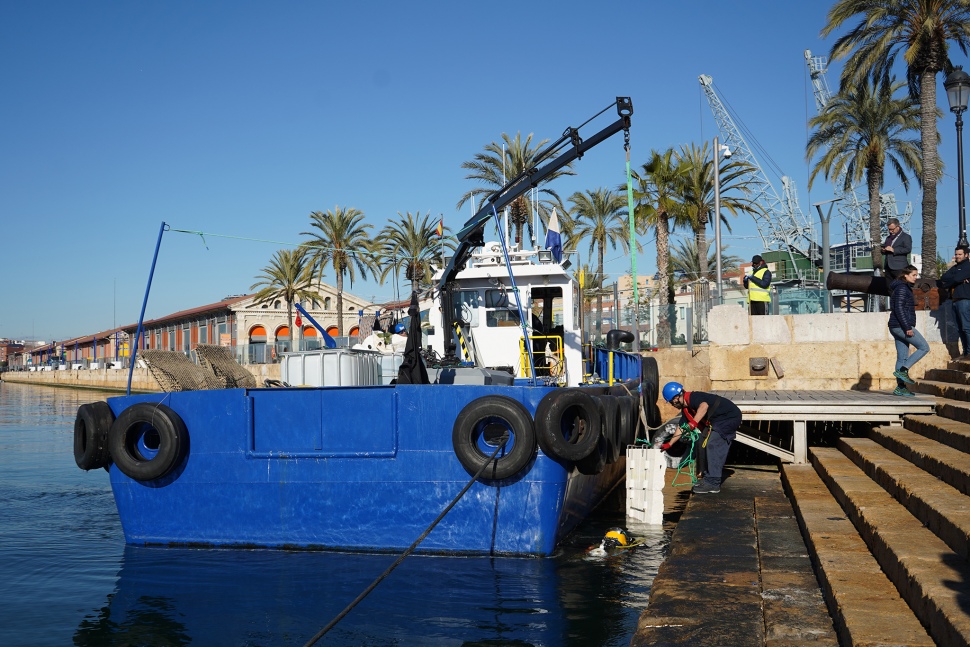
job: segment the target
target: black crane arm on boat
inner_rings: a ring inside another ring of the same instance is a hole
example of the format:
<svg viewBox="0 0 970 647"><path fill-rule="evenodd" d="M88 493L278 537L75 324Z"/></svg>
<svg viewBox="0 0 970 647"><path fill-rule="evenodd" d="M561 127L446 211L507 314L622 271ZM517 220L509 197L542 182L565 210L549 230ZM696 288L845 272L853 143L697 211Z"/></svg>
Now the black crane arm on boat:
<svg viewBox="0 0 970 647"><path fill-rule="evenodd" d="M584 141L580 136L578 128L568 127L562 136L537 154L536 159L540 162L551 156L568 142L573 146L541 166L535 166L517 176L489 197L475 215L467 221L457 235L458 245L452 258L439 281L442 315L445 325L445 357L453 358L456 348L453 338L447 331L453 330L456 320L452 299L452 284L458 273L465 267L473 249L484 244L484 228L490 218L526 192L573 161L582 157L584 153L619 132L629 130L633 111L631 97L617 97L615 104L619 118Z"/></svg>

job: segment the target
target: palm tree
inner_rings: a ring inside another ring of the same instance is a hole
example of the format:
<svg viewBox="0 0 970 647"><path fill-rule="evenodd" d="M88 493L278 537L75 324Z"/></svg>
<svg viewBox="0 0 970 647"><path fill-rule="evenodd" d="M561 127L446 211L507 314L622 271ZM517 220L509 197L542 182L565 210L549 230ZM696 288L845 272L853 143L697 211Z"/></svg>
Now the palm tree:
<svg viewBox="0 0 970 647"><path fill-rule="evenodd" d="M549 140L541 140L536 147L531 147L532 133L523 142L519 131L513 140L506 132L502 134L503 144L492 142L484 147L484 152L476 154L473 160L462 163L461 167L473 171L465 178L478 181L486 185L466 192L455 206L459 210L471 197L480 197L484 200L506 184L509 180L536 167L540 161L537 155ZM554 205L549 198L562 205L557 193L550 189L540 189L539 193L546 195L547 199L536 200L537 204L533 205L533 198L525 193L510 204L510 218L515 227L515 242L521 246L523 226L527 224L531 233L531 215L534 205L545 222ZM559 177L574 174L570 163L546 178L547 182ZM483 202L478 201L479 208Z"/></svg>
<svg viewBox="0 0 970 647"><path fill-rule="evenodd" d="M574 237L579 238L589 238L589 254L597 253L597 279L602 284L605 250L608 244L615 250L618 242L625 250L629 250L629 235L627 221L627 203L626 196L605 187L584 192L575 192L569 199L574 206L571 212L574 217ZM602 291L597 298L598 318L596 328L598 340L602 338Z"/></svg>
<svg viewBox="0 0 970 647"><path fill-rule="evenodd" d="M303 247L293 250L280 249L275 253L268 266L264 267L256 278L260 279L251 286L249 290L260 289L254 296L254 304L259 305L281 299L286 302L288 326L291 342L293 338L293 303L308 299L313 299L319 296L317 292L311 288L314 276L312 264Z"/></svg>
<svg viewBox="0 0 970 647"><path fill-rule="evenodd" d="M337 286L337 320L338 336L343 336L343 298L344 276L349 276L351 287L359 271L361 278L366 278L368 273L373 272L374 262L371 253L371 243L367 230L373 227L369 224L363 223L364 215L359 209L337 207L324 213L315 211L310 214L311 226L317 231L301 232L301 235L307 235L312 239L302 244L307 249L314 271L322 278L324 268L329 265L334 270Z"/></svg>
<svg viewBox="0 0 970 647"><path fill-rule="evenodd" d="M881 242L882 238L880 192L884 183L885 170L887 163L900 179L905 189L910 188L906 170L919 174L922 168L919 139L905 137L919 128L919 105L909 96L894 96L903 84L883 75L875 82L867 78L860 85L847 88L832 98L820 114L810 119L810 126L816 129L807 143L807 155L809 159L822 152L810 175L809 188L820 171L826 179L845 170L845 189L860 182L865 174L868 189L870 237L874 267L882 268Z"/></svg>
<svg viewBox="0 0 970 647"><path fill-rule="evenodd" d="M382 284L391 272L403 269L405 277L411 281L411 292L417 291L422 284L430 286L432 274L431 265L443 248L454 250L454 242L438 236L437 230L439 219L431 220L429 211L422 219L419 211L413 214L409 211L404 214L398 213L398 220L387 224L378 234L376 248L380 250L381 268L379 278ZM448 227L443 227L443 232L449 231Z"/></svg>
<svg viewBox="0 0 970 647"><path fill-rule="evenodd" d="M662 313L668 313L670 303L669 236L672 229L684 222L684 209L681 200L683 183L689 169L674 153L671 148L663 152L652 150L649 161L644 164L639 172L632 172L635 187L633 191L636 204L634 208L635 220L641 233L650 228L655 229L657 245L657 294ZM670 323L668 317L663 315L658 318L657 343L659 347L670 347Z"/></svg>
<svg viewBox="0 0 970 647"><path fill-rule="evenodd" d="M936 260L936 264L938 276L942 276L950 266L950 261L949 261L941 255L937 254Z"/></svg>
<svg viewBox="0 0 970 647"><path fill-rule="evenodd" d="M970 40L970 4L964 0L837 0L829 12L821 37L827 36L847 22L858 17L859 22L833 44L830 56L833 60L846 58L841 80L841 90L861 83L866 76L888 76L898 54L902 53L907 69L907 79L910 95L920 101L920 119L922 162L921 184L923 188L922 208L923 232L921 250L923 262L922 275L935 279L937 188L940 173L937 145L937 73L950 71L953 67L948 55L950 42L955 43L966 57Z"/></svg>
<svg viewBox="0 0 970 647"><path fill-rule="evenodd" d="M708 246L706 235L708 225L713 222L711 217L715 209L714 190L714 168L713 155L708 157L708 145L706 141L700 148L696 144L682 145L678 158L686 165L688 170L683 179L683 195L681 200L686 220L694 233L694 247L698 255L699 276L708 276ZM756 203L737 194L748 191L745 178L757 170L749 164L739 160L720 162L722 157L718 154L720 206L736 217L739 212L754 213L759 209ZM729 222L722 212L721 222L731 231Z"/></svg>
<svg viewBox="0 0 970 647"><path fill-rule="evenodd" d="M671 265L673 270L683 272L689 280L696 280L702 278L706 278L711 281L716 281L716 270L706 269L715 264L716 250L711 250L704 267L702 269L700 261L701 256L698 251L695 238L681 239L671 255ZM722 270L727 271L738 271L742 259L733 255L723 255L728 246L722 245Z"/></svg>

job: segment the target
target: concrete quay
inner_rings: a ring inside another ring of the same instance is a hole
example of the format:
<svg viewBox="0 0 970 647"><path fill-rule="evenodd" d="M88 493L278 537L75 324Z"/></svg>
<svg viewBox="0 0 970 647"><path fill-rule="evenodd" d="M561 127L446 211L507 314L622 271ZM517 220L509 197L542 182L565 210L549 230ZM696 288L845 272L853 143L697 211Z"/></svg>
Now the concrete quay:
<svg viewBox="0 0 970 647"><path fill-rule="evenodd" d="M771 467L736 467L718 495L692 495L673 533L670 552L653 583L648 606L640 618L631 646L686 645L753 647L809 644L816 645L839 645L836 634L790 504L783 491L777 468ZM666 512L673 513L668 500Z"/></svg>
<svg viewBox="0 0 970 647"><path fill-rule="evenodd" d="M0 381L37 385L99 390L113 393L124 393L127 389L129 371L125 369L98 369L94 370L22 371L9 371L0 373ZM141 393L158 392L162 390L147 368L135 368L132 377L132 391ZM260 384L266 379L280 379L280 364L264 364L262 365L245 365L244 367L252 373Z"/></svg>
<svg viewBox="0 0 970 647"><path fill-rule="evenodd" d="M809 450L810 465L781 465L780 474L737 467L717 495L690 495L673 535L671 553L660 569L631 645L799 645L804 644L945 646L970 644L970 391L970 361L956 360L941 369L930 368L912 390L936 397L935 413L906 415L902 426L874 427L866 438L840 437L835 447L814 447Z"/></svg>

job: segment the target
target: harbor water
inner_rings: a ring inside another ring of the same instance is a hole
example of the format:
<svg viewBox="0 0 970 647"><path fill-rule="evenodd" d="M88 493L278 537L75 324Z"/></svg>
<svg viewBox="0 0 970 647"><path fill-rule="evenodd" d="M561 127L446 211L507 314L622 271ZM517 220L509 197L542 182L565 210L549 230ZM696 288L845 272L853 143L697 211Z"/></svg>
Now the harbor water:
<svg viewBox="0 0 970 647"><path fill-rule="evenodd" d="M126 546L105 470L80 471L73 460L73 422L78 406L102 397L96 392L0 383L0 624L0 646L200 645L255 646L303 645L393 563L397 555L368 555L327 552L153 548ZM547 559L411 556L316 644L322 645L563 646L628 645L670 538L661 528L626 524L620 491L612 505L606 506L568 537L555 556ZM592 558L585 553L613 526L623 526L646 543L642 548Z"/></svg>

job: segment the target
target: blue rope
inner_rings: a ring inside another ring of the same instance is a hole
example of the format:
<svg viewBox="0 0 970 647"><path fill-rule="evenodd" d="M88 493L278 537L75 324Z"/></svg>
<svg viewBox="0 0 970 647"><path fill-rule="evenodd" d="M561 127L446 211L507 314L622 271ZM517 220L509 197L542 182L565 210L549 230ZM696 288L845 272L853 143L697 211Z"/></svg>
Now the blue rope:
<svg viewBox="0 0 970 647"><path fill-rule="evenodd" d="M522 330L525 347L528 353L530 365L530 378L532 386L537 386L537 380L533 352L529 338L527 325L522 306L521 300L518 289L515 282L510 259L504 235L494 204L492 210L496 225L499 232L499 237L513 293L516 298L516 302Z"/></svg>

